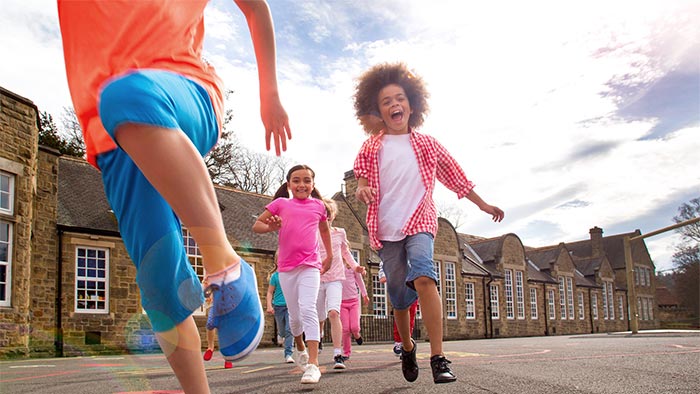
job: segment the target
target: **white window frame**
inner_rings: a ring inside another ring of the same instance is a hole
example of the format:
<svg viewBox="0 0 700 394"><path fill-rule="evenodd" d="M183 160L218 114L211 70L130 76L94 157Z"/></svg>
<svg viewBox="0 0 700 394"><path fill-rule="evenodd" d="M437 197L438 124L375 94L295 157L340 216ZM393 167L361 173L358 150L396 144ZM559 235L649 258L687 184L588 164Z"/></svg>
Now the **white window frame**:
<svg viewBox="0 0 700 394"><path fill-rule="evenodd" d="M653 304L654 298L647 298L648 305L648 309L649 313L648 314L649 320L654 320L654 302Z"/></svg>
<svg viewBox="0 0 700 394"><path fill-rule="evenodd" d="M75 278L74 309L75 313L104 314L109 313L109 287L110 280L109 276L110 256L109 249L100 247L76 245L75 252ZM90 267L90 260L94 260L95 267ZM104 267L100 268L99 264L100 260L104 262ZM99 276L99 272L104 272L104 277ZM95 289L91 288L90 283L94 283ZM100 293L103 294L103 299L99 299ZM90 256L91 252L95 252L95 256ZM80 259L84 259L82 268ZM94 308L90 308L89 305L94 305ZM79 286L82 281L84 286ZM102 308L99 307L102 302ZM101 283L102 289L99 288Z"/></svg>
<svg viewBox="0 0 700 394"><path fill-rule="evenodd" d="M15 184L15 175L4 171L0 171L0 213L8 215L14 215ZM8 202L6 204L2 204L2 199L4 196Z"/></svg>
<svg viewBox="0 0 700 394"><path fill-rule="evenodd" d="M556 309L555 296L555 292L553 289L549 289L548 292L548 297L549 319L551 320L555 320L556 318Z"/></svg>
<svg viewBox="0 0 700 394"><path fill-rule="evenodd" d="M499 302L499 286L495 284L491 284L489 293L490 295L491 315L492 319L500 319Z"/></svg>
<svg viewBox="0 0 700 394"><path fill-rule="evenodd" d="M466 304L465 313L466 319L471 320L476 319L475 302L475 288L474 283L468 281L465 285L465 306Z"/></svg>
<svg viewBox="0 0 700 394"><path fill-rule="evenodd" d="M579 291L578 293L577 291L578 301L578 307L579 309L578 314L579 320L584 320L585 318L585 306L584 295L583 291Z"/></svg>
<svg viewBox="0 0 700 394"><path fill-rule="evenodd" d="M203 265L203 257L199 248L188 228L182 225L181 231L186 255L201 284L207 274ZM194 316L205 316L207 311L207 303L205 302L196 309L193 313Z"/></svg>
<svg viewBox="0 0 700 394"><path fill-rule="evenodd" d="M0 239L0 245L7 249L7 257L0 261L0 267L5 270L5 275L4 282L0 283L5 290L0 295L0 307L10 307L12 300L12 282L13 250L13 225L11 222L0 220L0 225L7 228L6 236Z"/></svg>
<svg viewBox="0 0 700 394"><path fill-rule="evenodd" d="M437 279L437 284L436 282L438 294L442 297L442 287L441 280L442 282L441 269L440 262L438 261L433 261L433 264L435 271Z"/></svg>
<svg viewBox="0 0 700 394"><path fill-rule="evenodd" d="M524 299L523 276L523 271L515 271L516 277L516 298L517 314L517 318L521 320L525 318L525 306Z"/></svg>
<svg viewBox="0 0 700 394"><path fill-rule="evenodd" d="M566 292L565 279L563 276L559 276L559 292L560 310L560 314L561 320L566 320L567 316L566 303Z"/></svg>
<svg viewBox="0 0 700 394"><path fill-rule="evenodd" d="M598 320L599 316L598 315L598 306L597 308L598 302L598 298L597 293L592 293L592 302L591 300L592 305L591 305L593 317L594 320Z"/></svg>
<svg viewBox="0 0 700 394"><path fill-rule="evenodd" d="M607 286L607 282L603 282L602 289L603 309L603 318L604 320L608 320L609 316L608 303Z"/></svg>
<svg viewBox="0 0 700 394"><path fill-rule="evenodd" d="M387 297L387 288L386 283L380 283L378 274L372 274L372 305L373 313L374 317L379 318L387 318L388 314Z"/></svg>
<svg viewBox="0 0 700 394"><path fill-rule="evenodd" d="M573 281L572 277L566 277L567 291L566 289L567 298L568 316L569 320L574 320L575 318L574 312L573 285Z"/></svg>
<svg viewBox="0 0 700 394"><path fill-rule="evenodd" d="M619 320L624 320L624 297L621 295L619 295L618 298L618 306Z"/></svg>
<svg viewBox="0 0 700 394"><path fill-rule="evenodd" d="M647 268L644 268L644 272L646 283L647 286L651 286L651 269Z"/></svg>
<svg viewBox="0 0 700 394"><path fill-rule="evenodd" d="M513 283L512 270L507 269L505 270L504 287L506 303L506 318L510 320L515 319L514 311L513 288Z"/></svg>
<svg viewBox="0 0 700 394"><path fill-rule="evenodd" d="M608 299L609 317L610 321L615 319L615 315L614 294L614 290L613 283L614 282L610 281L607 283L608 289Z"/></svg>
<svg viewBox="0 0 700 394"><path fill-rule="evenodd" d="M535 287L531 287L530 290L530 300L531 316L530 316L532 320L537 320L538 318L537 297L537 290Z"/></svg>
<svg viewBox="0 0 700 394"><path fill-rule="evenodd" d="M350 252L352 256L359 265L362 265L360 261L360 251L356 249L350 249Z"/></svg>
<svg viewBox="0 0 700 394"><path fill-rule="evenodd" d="M445 297L446 315L447 319L452 320L457 320L457 302L455 270L455 262L444 262L445 266Z"/></svg>

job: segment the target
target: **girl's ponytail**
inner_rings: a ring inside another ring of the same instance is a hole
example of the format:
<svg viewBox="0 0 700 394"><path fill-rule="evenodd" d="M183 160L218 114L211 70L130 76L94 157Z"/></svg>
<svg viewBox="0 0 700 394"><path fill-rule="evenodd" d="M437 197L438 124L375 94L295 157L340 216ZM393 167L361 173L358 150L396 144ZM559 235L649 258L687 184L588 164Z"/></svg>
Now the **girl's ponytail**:
<svg viewBox="0 0 700 394"><path fill-rule="evenodd" d="M314 188L310 194L311 194L311 196L317 199L322 200L323 198L317 188L314 187Z"/></svg>
<svg viewBox="0 0 700 394"><path fill-rule="evenodd" d="M273 197L273 201L274 200L278 198L289 198L288 183L284 182L278 189L275 193Z"/></svg>

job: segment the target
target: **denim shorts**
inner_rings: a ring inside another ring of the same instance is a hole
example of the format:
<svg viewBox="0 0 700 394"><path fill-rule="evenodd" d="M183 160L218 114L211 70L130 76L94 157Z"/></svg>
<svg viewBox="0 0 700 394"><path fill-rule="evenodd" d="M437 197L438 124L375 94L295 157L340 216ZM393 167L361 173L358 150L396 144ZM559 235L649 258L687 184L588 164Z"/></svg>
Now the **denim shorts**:
<svg viewBox="0 0 700 394"><path fill-rule="evenodd" d="M414 280L420 277L427 277L437 282L438 278L433 263L433 251L434 239L431 233L422 232L417 234L411 235L399 241L381 241L384 247L377 252L383 263L383 270L386 276L388 292L391 303L395 309L401 310L408 309L418 297L414 285Z"/></svg>
<svg viewBox="0 0 700 394"><path fill-rule="evenodd" d="M124 244L136 268L136 281L140 289L142 306L148 315L154 331L159 332L170 330L193 313L204 301L201 284L186 255L180 221L164 198L158 193L131 159L121 148L99 154L96 160L101 170L106 195L116 217ZM126 123L147 124L171 129L175 132L184 132L203 156L214 146L218 138L218 124L207 91L192 81L174 73L154 70L140 70L112 79L105 84L100 97L100 119L112 138L117 127Z"/></svg>

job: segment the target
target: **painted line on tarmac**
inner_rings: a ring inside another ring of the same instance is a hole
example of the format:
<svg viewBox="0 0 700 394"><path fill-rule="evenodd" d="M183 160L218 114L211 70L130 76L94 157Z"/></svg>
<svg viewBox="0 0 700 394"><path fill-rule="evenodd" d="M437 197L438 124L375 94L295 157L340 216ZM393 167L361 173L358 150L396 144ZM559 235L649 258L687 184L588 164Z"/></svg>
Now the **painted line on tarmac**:
<svg viewBox="0 0 700 394"><path fill-rule="evenodd" d="M8 367L11 369L22 368L51 368L55 367L55 365L43 364L44 365L41 364L37 365L24 365L12 366Z"/></svg>
<svg viewBox="0 0 700 394"><path fill-rule="evenodd" d="M0 383L14 382L18 381L33 380L50 377L65 375L73 374L78 372L80 372L76 370L74 371L69 371L59 372L51 374L39 375L27 377L10 379L0 380Z"/></svg>
<svg viewBox="0 0 700 394"><path fill-rule="evenodd" d="M178 390L152 390L151 391L147 391L125 392L119 392L113 394L184 394L184 391Z"/></svg>
<svg viewBox="0 0 700 394"><path fill-rule="evenodd" d="M276 368L273 366L265 366L267 367L263 367L246 371L242 372L242 374L245 374L257 372L261 371Z"/></svg>

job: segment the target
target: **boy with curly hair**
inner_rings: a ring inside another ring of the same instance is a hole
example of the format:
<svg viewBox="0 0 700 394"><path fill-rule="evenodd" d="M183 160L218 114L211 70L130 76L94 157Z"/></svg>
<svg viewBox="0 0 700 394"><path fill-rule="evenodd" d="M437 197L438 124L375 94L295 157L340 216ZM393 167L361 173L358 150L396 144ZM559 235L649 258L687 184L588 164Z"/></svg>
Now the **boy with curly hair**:
<svg viewBox="0 0 700 394"><path fill-rule="evenodd" d="M457 194L458 198L466 197L499 223L505 214L500 208L486 203L473 190L474 184L468 180L460 166L441 144L431 136L414 131L421 126L429 109L427 101L429 95L422 79L414 74L402 63L375 65L359 78L354 97L355 112L369 137L363 144L354 164L354 172L358 182L356 198L368 205L366 219L371 247L377 251L382 261L390 299L395 311L395 318L402 341L402 370L404 378L411 383L417 379L419 370L416 358L416 343L412 340L409 325L409 308L417 298L421 305L423 321L430 338L430 361L434 383L447 383L457 381L443 352L442 307L441 298L437 290L437 277L433 264L433 243L437 228L437 211L432 197L436 179Z"/></svg>

